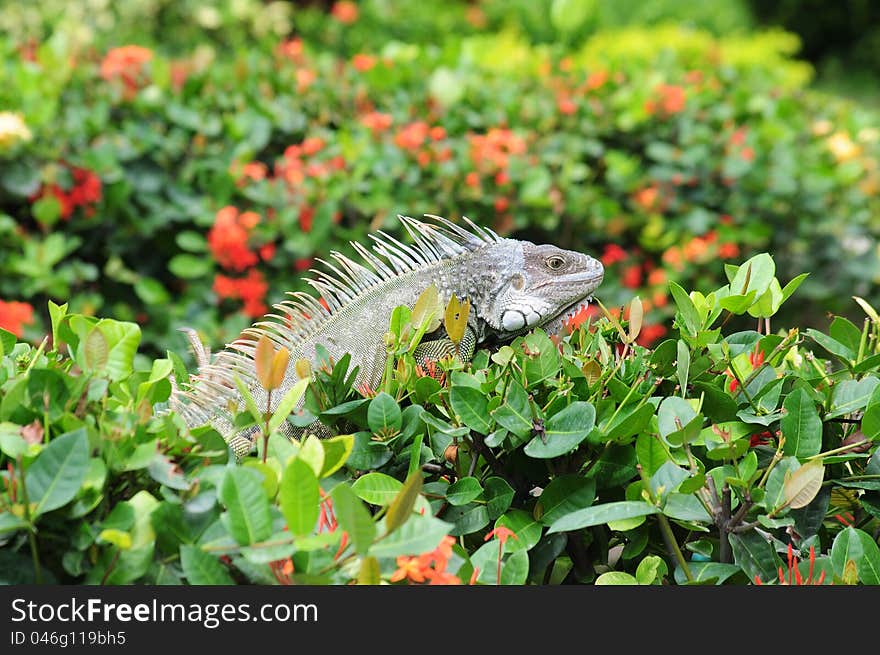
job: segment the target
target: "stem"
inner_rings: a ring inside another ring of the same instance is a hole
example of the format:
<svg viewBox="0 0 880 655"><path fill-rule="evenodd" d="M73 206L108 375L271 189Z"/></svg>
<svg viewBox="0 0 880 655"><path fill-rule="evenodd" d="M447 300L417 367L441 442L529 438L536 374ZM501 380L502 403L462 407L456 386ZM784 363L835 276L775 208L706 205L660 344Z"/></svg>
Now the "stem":
<svg viewBox="0 0 880 655"><path fill-rule="evenodd" d="M265 422L263 432L263 463L267 463L267 457L269 434L269 418L271 414L271 403L272 391L270 388L267 392L266 410L265 417Z"/></svg>
<svg viewBox="0 0 880 655"><path fill-rule="evenodd" d="M666 545L670 555L674 558L682 569L688 581L692 582L694 579L687 562L676 540L672 529L667 517L659 512L657 516L662 536ZM652 504L659 507L658 501L654 497L651 491L650 483L641 464L636 465L638 473L642 480L643 486Z"/></svg>
<svg viewBox="0 0 880 655"><path fill-rule="evenodd" d="M854 448L862 446L870 442L866 439L856 442L812 456L805 458L808 460L818 459L850 450Z"/></svg>
<svg viewBox="0 0 880 655"><path fill-rule="evenodd" d="M23 503L24 503L24 517L28 525L29 546L31 551L35 577L36 584L43 584L43 579L36 537L35 528L31 520L30 505L25 479L23 467L22 457L20 454L17 461L19 472Z"/></svg>
<svg viewBox="0 0 880 655"><path fill-rule="evenodd" d="M719 550L719 561L722 563L732 563L732 552L729 540L729 534L731 518L731 491L728 484L724 483L722 490L721 515L718 521L719 535L720 539Z"/></svg>

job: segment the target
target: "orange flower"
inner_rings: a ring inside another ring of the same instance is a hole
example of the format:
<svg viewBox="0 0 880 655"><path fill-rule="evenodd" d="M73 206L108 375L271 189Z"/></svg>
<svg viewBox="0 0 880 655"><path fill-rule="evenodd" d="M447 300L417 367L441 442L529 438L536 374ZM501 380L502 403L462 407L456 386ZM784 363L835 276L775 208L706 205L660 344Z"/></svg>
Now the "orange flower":
<svg viewBox="0 0 880 655"><path fill-rule="evenodd" d="M742 159L748 162L752 162L755 158L755 150L751 147L747 146L740 151L740 155Z"/></svg>
<svg viewBox="0 0 880 655"><path fill-rule="evenodd" d="M493 170L506 169L511 155L520 155L526 152L526 142L510 130L505 128L490 128L485 135L473 134L469 136L471 158L478 168Z"/></svg>
<svg viewBox="0 0 880 655"><path fill-rule="evenodd" d="M308 89L309 86L316 80L317 76L315 72L309 69L301 68L297 70L295 74L297 82L297 90L301 93Z"/></svg>
<svg viewBox="0 0 880 655"><path fill-rule="evenodd" d="M33 307L29 304L25 302L11 301L6 301L0 300L0 327L14 334L19 337L23 335L24 325L29 325L34 323L34 314Z"/></svg>
<svg viewBox="0 0 880 655"><path fill-rule="evenodd" d="M441 126L434 126L429 130L430 138L434 141L440 141L446 138L447 134L445 128Z"/></svg>
<svg viewBox="0 0 880 655"><path fill-rule="evenodd" d="M315 154L325 147L325 142L320 137L308 137L301 143L302 152L306 155L311 155Z"/></svg>
<svg viewBox="0 0 880 655"><path fill-rule="evenodd" d="M356 54L352 59L352 64L355 69L360 72L364 72L368 71L374 67L376 63L376 57L366 54Z"/></svg>
<svg viewBox="0 0 880 655"><path fill-rule="evenodd" d="M498 196L494 202L494 207L496 212L501 213L505 212L509 208L510 202L509 198L502 196Z"/></svg>
<svg viewBox="0 0 880 655"><path fill-rule="evenodd" d="M809 560L810 564L807 578L805 580L797 567L799 563L798 558L794 556L792 546L789 542L787 555L788 573L788 579L786 580L783 567L779 567L778 572L779 584L789 586L810 586L823 585L826 573L823 569L818 578L814 580L815 562L815 550L813 546L810 547L809 556ZM759 575L755 575L755 584L760 586L764 584Z"/></svg>
<svg viewBox="0 0 880 655"><path fill-rule="evenodd" d="M662 260L677 270L683 270L684 266L681 248L676 246L672 246L663 253Z"/></svg>
<svg viewBox="0 0 880 655"><path fill-rule="evenodd" d="M656 184L638 190L633 196L634 202L645 211L650 211L656 208L659 192L659 190Z"/></svg>
<svg viewBox="0 0 880 655"><path fill-rule="evenodd" d="M332 16L341 23L346 24L354 23L358 19L359 11L357 5L353 2L349 0L341 0L333 4L331 11Z"/></svg>
<svg viewBox="0 0 880 655"><path fill-rule="evenodd" d="M129 45L112 49L107 53L100 66L100 74L107 82L120 81L123 85L126 98L131 99L138 89L146 84L146 79L142 67L154 57L151 50L140 46Z"/></svg>
<svg viewBox="0 0 880 655"><path fill-rule="evenodd" d="M587 90L594 90L603 86L607 81L609 77L608 72L603 70L601 70L592 72L587 78L586 85Z"/></svg>
<svg viewBox="0 0 880 655"><path fill-rule="evenodd" d="M687 261L692 262L704 259L708 252L708 246L707 242L704 238L694 237L683 246L683 253L684 257Z"/></svg>
<svg viewBox="0 0 880 655"><path fill-rule="evenodd" d="M421 121L417 121L404 126L395 136L395 143L400 147L407 150L414 150L420 147L428 137L430 129L427 123Z"/></svg>
<svg viewBox="0 0 880 655"><path fill-rule="evenodd" d="M377 112L371 112L363 115L360 119L361 124L372 130L375 133L387 130L392 124L392 116L389 114Z"/></svg>
<svg viewBox="0 0 880 655"><path fill-rule="evenodd" d="M406 579L412 582L421 583L426 580L425 571L428 567L420 557L412 557L402 556L397 558L398 569L390 576L390 581L394 582Z"/></svg>
<svg viewBox="0 0 880 655"><path fill-rule="evenodd" d="M567 115L571 115L577 112L577 104L572 100L570 96L562 94L557 99L557 107L560 113Z"/></svg>
<svg viewBox="0 0 880 655"><path fill-rule="evenodd" d="M667 280L667 275L665 270L661 268L656 268L649 273L647 280L649 285L655 286L665 284Z"/></svg>
<svg viewBox="0 0 880 655"><path fill-rule="evenodd" d="M245 212L240 215L238 209L232 206L227 206L217 212L214 225L208 233L207 238L209 247L218 263L225 268L238 271L242 271L258 262L257 257L248 247L247 243L250 231L259 220L259 215L253 212Z"/></svg>
<svg viewBox="0 0 880 655"><path fill-rule="evenodd" d="M590 317L596 317L599 313L597 306L587 305L582 305L579 309L566 323L566 327L572 332L582 326Z"/></svg>
<svg viewBox="0 0 880 655"><path fill-rule="evenodd" d="M474 171L468 173L465 177L465 184L470 187L478 187L480 183L479 175Z"/></svg>
<svg viewBox="0 0 880 655"><path fill-rule="evenodd" d="M253 161L244 164L241 168L237 181L237 186L244 186L248 180L257 181L265 179L268 171L266 166L263 162Z"/></svg>
<svg viewBox="0 0 880 655"><path fill-rule="evenodd" d="M258 318L266 313L267 308L263 301L268 290L268 285L260 272L252 268L244 278L233 278L219 274L215 276L213 289L219 298L224 299L240 300L244 301L243 311L251 318Z"/></svg>
<svg viewBox="0 0 880 655"><path fill-rule="evenodd" d="M731 259L739 257L740 253L739 245L729 242L719 244L718 249L718 257L724 259Z"/></svg>
<svg viewBox="0 0 880 655"><path fill-rule="evenodd" d="M281 42L277 48L278 54L283 57L295 62L300 62L304 53L302 39L295 38Z"/></svg>
<svg viewBox="0 0 880 655"><path fill-rule="evenodd" d="M648 114L654 114L658 109L667 115L671 115L681 112L685 107L686 101L684 89L680 86L662 84L655 88L656 98L646 101L645 108Z"/></svg>

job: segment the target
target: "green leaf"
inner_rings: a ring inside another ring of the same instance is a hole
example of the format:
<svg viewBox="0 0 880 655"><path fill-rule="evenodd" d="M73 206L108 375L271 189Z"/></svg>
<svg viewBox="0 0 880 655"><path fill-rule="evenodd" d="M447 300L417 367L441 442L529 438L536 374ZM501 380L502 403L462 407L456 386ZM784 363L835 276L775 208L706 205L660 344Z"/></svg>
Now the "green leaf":
<svg viewBox="0 0 880 655"><path fill-rule="evenodd" d="M464 477L451 484L447 489L446 497L449 503L454 506L466 505L477 498L482 494L483 489L478 480L474 477Z"/></svg>
<svg viewBox="0 0 880 655"><path fill-rule="evenodd" d="M729 534L729 538L735 562L746 574L750 580L754 580L757 575L765 583L776 578L779 560L773 546L755 531L740 534L736 533Z"/></svg>
<svg viewBox="0 0 880 655"><path fill-rule="evenodd" d="M544 380L555 377L559 370L559 353L557 347L541 329L536 329L524 337L523 343L529 354L525 354L525 349L521 355L522 366L527 382L527 387L532 388Z"/></svg>
<svg viewBox="0 0 880 655"><path fill-rule="evenodd" d="M219 499L227 509L228 515L227 526L232 537L241 545L250 545L263 540L272 534L272 524L268 500L261 481L261 476L257 471L242 467L234 467L227 469L219 490Z"/></svg>
<svg viewBox="0 0 880 655"><path fill-rule="evenodd" d="M285 469L279 489L279 499L281 510L286 520L290 533L297 537L307 535L315 528L320 512L320 496L318 480L311 466L298 458L293 458Z"/></svg>
<svg viewBox="0 0 880 655"><path fill-rule="evenodd" d="M767 291L775 277L775 264L771 256L766 253L761 253L752 257L740 266L730 284L730 293L735 294L744 294L754 291L757 299Z"/></svg>
<svg viewBox="0 0 880 655"><path fill-rule="evenodd" d="M209 257L186 254L179 254L171 258L168 264L168 268L171 273L180 278L187 279L193 279L204 278L210 275L214 268L213 260Z"/></svg>
<svg viewBox="0 0 880 655"><path fill-rule="evenodd" d="M618 501L589 507L581 510L569 513L554 521L548 530L548 534L558 532L570 531L592 526L605 524L609 522L649 515L659 513L659 509L643 501Z"/></svg>
<svg viewBox="0 0 880 655"><path fill-rule="evenodd" d="M610 571L599 575L593 584L602 586L607 585L619 586L626 585L638 585L640 584L636 577L624 572L616 571Z"/></svg>
<svg viewBox="0 0 880 655"><path fill-rule="evenodd" d="M345 463L353 448L354 443L354 439L353 435L342 435L321 440L324 451L324 462L319 477L324 478L330 476L342 467Z"/></svg>
<svg viewBox="0 0 880 655"><path fill-rule="evenodd" d="M450 392L450 400L453 411L467 427L486 436L491 430L491 423L488 411L488 398L480 389L461 385L454 385Z"/></svg>
<svg viewBox="0 0 880 655"><path fill-rule="evenodd" d="M0 359L7 353L10 353L14 347L17 341L16 335L0 327Z"/></svg>
<svg viewBox="0 0 880 655"><path fill-rule="evenodd" d="M525 454L533 458L546 459L556 457L569 452L578 446L592 430L595 424L595 409L590 403L582 401L576 401L546 420L544 428L544 438L540 435L533 438L524 448Z"/></svg>
<svg viewBox="0 0 880 655"><path fill-rule="evenodd" d="M319 476L323 468L324 452L320 439L311 433L301 443L297 458L309 464L316 476Z"/></svg>
<svg viewBox="0 0 880 655"><path fill-rule="evenodd" d="M678 340L677 345L677 364L676 368L679 387L682 391L683 395L687 388L687 384L689 375L690 363L690 352L686 343L682 340Z"/></svg>
<svg viewBox="0 0 880 655"><path fill-rule="evenodd" d="M357 497L348 484L343 482L338 485L330 492L334 507L334 513L342 530L348 533L355 551L359 555L365 555L369 550L376 533L376 526L368 510Z"/></svg>
<svg viewBox="0 0 880 655"><path fill-rule="evenodd" d="M72 500L76 496L88 473L89 467L89 447L87 434L84 427L52 440L38 455L27 471L25 482L30 502L36 505L31 515L35 517L63 506Z"/></svg>
<svg viewBox="0 0 880 655"><path fill-rule="evenodd" d="M695 336L702 326L702 322L697 309L693 302L685 290L679 285L673 281L669 281L669 286L680 315L684 324L683 326L691 336Z"/></svg>
<svg viewBox="0 0 880 655"><path fill-rule="evenodd" d="M635 448L638 462L642 467L644 471L648 476L653 475L668 458L667 450L663 446L658 437L650 434L640 434L637 438Z"/></svg>
<svg viewBox="0 0 880 655"><path fill-rule="evenodd" d="M797 388L786 397L782 407L788 412L781 420L780 425L782 435L785 439L783 450L784 454L804 458L819 454L822 444L822 421L811 397L802 388Z"/></svg>
<svg viewBox="0 0 880 655"><path fill-rule="evenodd" d="M375 505L389 505L394 499L402 488L403 484L398 480L385 474L378 472L370 472L358 478L352 485L352 489L357 496L368 503Z"/></svg>
<svg viewBox="0 0 880 655"><path fill-rule="evenodd" d="M522 439L529 437L533 430L532 417L528 396L524 388L517 381L511 381L506 395L505 402L491 412L493 419L501 426Z"/></svg>
<svg viewBox="0 0 880 655"><path fill-rule="evenodd" d="M832 394L832 408L825 418L836 418L860 410L866 406L873 393L880 383L880 379L871 375L858 381L849 379L845 380L834 386Z"/></svg>
<svg viewBox="0 0 880 655"><path fill-rule="evenodd" d="M399 405L392 396L385 392L379 392L370 402L368 407L367 418L368 424L370 428L374 433L384 432L395 432L399 431L402 425L402 414Z"/></svg>
<svg viewBox="0 0 880 655"><path fill-rule="evenodd" d="M871 536L863 531L850 526L843 530L835 537L831 550L831 558L835 575L842 578L847 562L854 561L859 579L865 585L880 585L880 548Z"/></svg>
<svg viewBox="0 0 880 655"><path fill-rule="evenodd" d="M451 506L447 508L443 515L444 520L451 523L450 534L457 536L473 533L485 527L490 521L488 510L485 505L475 503L471 503L466 505L457 507Z"/></svg>
<svg viewBox="0 0 880 655"><path fill-rule="evenodd" d="M514 489L503 478L497 477L489 477L484 484L484 497L489 519L494 520L509 508L515 494Z"/></svg>
<svg viewBox="0 0 880 655"><path fill-rule="evenodd" d="M416 471L408 476L399 492L389 506L385 518L386 532L388 535L405 523L411 516L422 488L423 478L421 471Z"/></svg>
<svg viewBox="0 0 880 655"><path fill-rule="evenodd" d="M370 555L379 558L389 558L404 555L412 556L430 552L436 549L443 537L447 535L451 526L446 522L431 516L412 515L407 521L396 530L384 537L370 548Z"/></svg>
<svg viewBox="0 0 880 655"><path fill-rule="evenodd" d="M854 358L855 354L848 347L829 336L822 333L814 329L810 328L804 331L806 335L811 338L819 345L830 353L840 358L848 363Z"/></svg>
<svg viewBox="0 0 880 655"><path fill-rule="evenodd" d="M270 433L278 429L286 420L302 397L306 390L310 381L310 378L304 378L293 385L284 395L276 407L269 421L268 427Z"/></svg>
<svg viewBox="0 0 880 655"><path fill-rule="evenodd" d="M557 520L574 512L590 507L596 498L596 487L595 480L576 475L564 475L555 478L545 487L538 500L535 507L535 517L545 525L551 525Z"/></svg>
<svg viewBox="0 0 880 655"><path fill-rule="evenodd" d="M670 445L675 446L691 442L699 436L703 419L702 415L696 413L691 405L687 400L677 397L667 397L661 403L658 410L658 425L660 434Z"/></svg>
<svg viewBox="0 0 880 655"><path fill-rule="evenodd" d="M663 578L668 572L668 567L663 559L655 555L648 555L639 564L636 571L636 578L640 585L660 584Z"/></svg>
<svg viewBox="0 0 880 655"><path fill-rule="evenodd" d="M191 585L234 585L235 583L224 567L216 557L192 545L185 545L180 547L180 559L184 575Z"/></svg>

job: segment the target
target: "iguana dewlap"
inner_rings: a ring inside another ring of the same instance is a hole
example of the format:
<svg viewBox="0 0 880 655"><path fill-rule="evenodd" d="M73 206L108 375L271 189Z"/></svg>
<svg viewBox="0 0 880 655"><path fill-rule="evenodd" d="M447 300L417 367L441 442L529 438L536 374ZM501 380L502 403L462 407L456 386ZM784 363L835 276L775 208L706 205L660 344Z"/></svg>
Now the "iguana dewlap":
<svg viewBox="0 0 880 655"><path fill-rule="evenodd" d="M253 356L256 340L266 334L277 347L289 349L291 362L304 358L316 364L316 348L320 343L335 361L350 352L353 366L359 367L356 383L374 387L381 381L386 355L384 340L392 310L401 304L412 307L425 289L435 284L444 307L452 295L470 300L467 334L458 347L448 341L422 342L420 356L447 354L457 347L459 357L469 359L476 346L488 340L504 342L535 327L553 325L556 329L588 299L604 278L603 264L586 254L499 236L466 220L469 230L434 215L429 223L401 216L400 220L414 241L409 246L382 232L369 237L375 242L371 251L361 244L351 243L365 262L359 263L337 252L331 252L332 262L321 261L327 268L308 281L320 294L327 307L303 291L289 293L290 298L273 306L276 311L244 331L243 335L211 360L202 348L198 371L187 390L175 388L170 403L190 427L211 423L240 456L252 447L250 436L235 433L229 408L237 406L241 399L232 379L236 374L250 387L259 408L265 407L266 395L256 378ZM271 409L299 379L293 366L289 366L280 389L272 393ZM288 434L295 437L295 428L284 422Z"/></svg>

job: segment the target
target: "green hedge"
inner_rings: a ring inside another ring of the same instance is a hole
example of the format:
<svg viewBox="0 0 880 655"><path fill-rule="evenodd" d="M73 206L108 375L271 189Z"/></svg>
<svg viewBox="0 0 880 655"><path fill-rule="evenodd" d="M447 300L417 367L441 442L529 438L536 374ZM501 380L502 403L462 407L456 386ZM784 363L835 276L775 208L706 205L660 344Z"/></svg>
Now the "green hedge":
<svg viewBox="0 0 880 655"><path fill-rule="evenodd" d="M66 307L50 305L54 347L33 347L0 330L0 582L200 584L380 584L880 584L880 450L880 318L869 304L859 301L868 318L863 329L838 316L826 332L792 329L773 333L729 330L730 315L772 316L805 278L776 280L773 258L760 254L741 266L729 266L730 283L704 294L670 286L676 302L675 333L651 351L635 343L643 326L635 310L629 323L606 317L553 340L539 329L494 352L480 351L469 365L448 359L424 370L414 365L405 309L396 311L389 342L395 358L377 390L354 390L346 380L347 358L318 367L289 393L306 394L305 410L321 418L334 436L289 443L276 429L287 416L265 418L258 407L239 416L237 425L270 425L256 452L237 465L213 428L185 429L178 416L153 412L186 376L171 358L137 363L138 325L68 313ZM799 291L787 304L802 307Z"/></svg>
<svg viewBox="0 0 880 655"><path fill-rule="evenodd" d="M139 322L151 353L183 348L175 329L184 323L200 329L209 343L225 343L284 291L301 287L300 273L332 248L348 251L347 240L362 241L371 228L396 228L395 213L467 216L498 231L595 253L609 265L601 296L607 306L623 304L636 292L644 299L650 325L643 342L661 337L670 312L665 280L702 285L722 279L722 260L770 249L786 274L811 267L809 322L819 320L824 311L849 311L849 296L876 298L878 209L877 114L803 90L810 70L789 58L797 40L779 33L718 39L705 32L663 26L599 33L578 47L534 46L512 31L449 40L442 49L398 42L348 58L308 42L248 36L250 47L226 51L205 46L173 57L140 47L84 48L54 37L32 47L2 38L4 80L0 103L14 113L4 115L0 160L0 322L35 339L46 329L45 301L68 302L74 311ZM358 26L316 13L337 32Z"/></svg>

